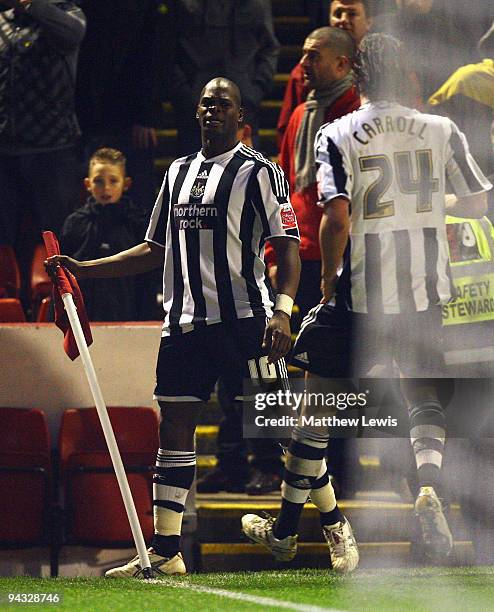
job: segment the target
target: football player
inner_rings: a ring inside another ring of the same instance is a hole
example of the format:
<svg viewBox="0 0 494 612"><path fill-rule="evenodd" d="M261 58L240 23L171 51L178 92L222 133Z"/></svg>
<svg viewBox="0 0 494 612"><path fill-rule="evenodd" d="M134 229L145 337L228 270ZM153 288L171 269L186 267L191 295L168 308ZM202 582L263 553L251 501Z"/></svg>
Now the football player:
<svg viewBox="0 0 494 612"><path fill-rule="evenodd" d="M445 417L439 391L440 377L444 375L441 342L441 304L452 298L445 219L447 212L461 217L480 218L487 209L486 191L493 188L471 156L466 139L450 119L420 113L401 104L406 72L401 42L388 34L370 34L361 41L354 68L363 103L359 110L322 127L315 140L319 204L323 209L320 231L322 259L322 302L307 315L295 344L293 363L307 371L309 382L320 377L335 379L366 375L377 362L398 367L410 418L410 433L420 489L414 506L423 535L425 553L433 560L443 559L452 549L452 537L437 491L445 441ZM263 544L280 558L295 555L298 519L309 493L318 507L325 501L310 491L318 480L321 444L327 444L329 432L299 425L288 448L281 511L276 521L247 514L243 519L243 530L252 540ZM341 515L335 524L322 526L333 558L335 548L339 551L338 560L348 569L354 565L356 545L347 520ZM455 192L446 196L447 180Z"/></svg>

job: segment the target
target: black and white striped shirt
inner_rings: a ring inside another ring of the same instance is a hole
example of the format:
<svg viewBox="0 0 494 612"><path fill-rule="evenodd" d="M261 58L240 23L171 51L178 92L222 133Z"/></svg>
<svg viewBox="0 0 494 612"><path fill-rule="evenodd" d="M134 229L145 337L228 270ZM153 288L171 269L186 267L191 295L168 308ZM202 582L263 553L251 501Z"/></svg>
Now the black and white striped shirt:
<svg viewBox="0 0 494 612"><path fill-rule="evenodd" d="M452 294L445 221L445 193L453 191L457 196L467 196L487 190L492 187L470 155L466 139L453 122L447 118L424 114L394 103L366 103L358 110L321 128L316 139L316 156L319 198L319 204L323 206L337 196L347 197L351 204L351 221L350 240L345 253L343 268L337 284L337 305L362 313L391 314L426 310L430 305L449 300Z"/></svg>
<svg viewBox="0 0 494 612"><path fill-rule="evenodd" d="M267 238L280 236L300 239L295 215L289 199L288 184L281 169L254 150L239 143L232 150L207 160L201 152L174 161L167 172L151 217L145 240L165 247L164 274L164 303L165 317L162 335L185 332L203 325L255 316L272 316L272 302L265 282L264 245Z"/></svg>

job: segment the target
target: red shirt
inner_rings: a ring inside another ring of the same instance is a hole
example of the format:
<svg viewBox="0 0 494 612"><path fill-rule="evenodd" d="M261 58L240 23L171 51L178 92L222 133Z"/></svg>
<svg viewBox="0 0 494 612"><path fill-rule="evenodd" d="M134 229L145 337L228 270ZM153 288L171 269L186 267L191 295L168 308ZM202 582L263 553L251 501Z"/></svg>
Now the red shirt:
<svg viewBox="0 0 494 612"><path fill-rule="evenodd" d="M305 102L296 108L291 117L281 144L279 163L288 179L290 190L290 199L296 215L299 228L301 241L300 246L300 256L302 260L321 260L319 242L319 228L322 210L317 204L317 187L316 182L299 192L295 191L295 145L297 132L301 124L305 108ZM358 109L360 105L360 99L356 89L353 85L328 108L325 117L325 122L330 122ZM269 242L266 246L265 260L268 266L275 264L275 254Z"/></svg>

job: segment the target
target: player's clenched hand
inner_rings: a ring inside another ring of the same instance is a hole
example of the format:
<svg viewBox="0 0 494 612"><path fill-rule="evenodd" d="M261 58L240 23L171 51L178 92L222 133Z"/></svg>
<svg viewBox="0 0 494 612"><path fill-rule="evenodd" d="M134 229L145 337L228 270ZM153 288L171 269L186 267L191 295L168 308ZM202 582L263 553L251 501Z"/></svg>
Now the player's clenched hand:
<svg viewBox="0 0 494 612"><path fill-rule="evenodd" d="M263 350L268 351L268 363L274 363L286 355L290 348L291 342L290 319L287 314L282 311L275 311L272 317L267 324L262 345Z"/></svg>
<svg viewBox="0 0 494 612"><path fill-rule="evenodd" d="M55 255L48 258L44 261L44 265L47 272L49 276L53 279L57 267L62 266L66 268L77 277L81 277L82 263L76 260L64 255Z"/></svg>

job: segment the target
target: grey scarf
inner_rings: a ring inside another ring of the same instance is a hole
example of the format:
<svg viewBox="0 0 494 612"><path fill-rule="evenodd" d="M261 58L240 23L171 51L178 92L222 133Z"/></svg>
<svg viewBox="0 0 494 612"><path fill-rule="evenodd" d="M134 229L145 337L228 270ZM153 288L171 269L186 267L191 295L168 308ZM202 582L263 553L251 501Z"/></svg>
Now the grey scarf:
<svg viewBox="0 0 494 612"><path fill-rule="evenodd" d="M325 122L325 116L328 108L353 85L354 77L352 71L343 78L333 82L323 90L312 90L309 94L305 106L304 114L295 141L295 160L296 192L300 191L316 182L316 175L314 145L315 138L318 130Z"/></svg>

